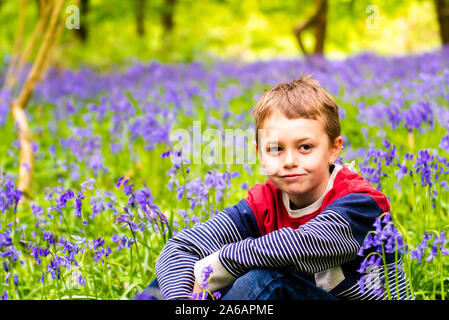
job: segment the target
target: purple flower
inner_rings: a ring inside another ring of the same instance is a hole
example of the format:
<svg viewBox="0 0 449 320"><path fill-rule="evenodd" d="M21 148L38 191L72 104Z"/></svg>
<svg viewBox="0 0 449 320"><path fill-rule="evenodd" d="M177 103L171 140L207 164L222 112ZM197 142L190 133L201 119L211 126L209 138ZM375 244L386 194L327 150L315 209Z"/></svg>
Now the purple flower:
<svg viewBox="0 0 449 320"><path fill-rule="evenodd" d="M161 158L168 158L170 155L170 150L168 150L166 151L161 154Z"/></svg>
<svg viewBox="0 0 449 320"><path fill-rule="evenodd" d="M122 182L125 178L126 177L119 177L117 183L116 187L119 188Z"/></svg>
<svg viewBox="0 0 449 320"><path fill-rule="evenodd" d="M104 240L100 237L95 240L93 242L94 249L96 249L104 244Z"/></svg>
<svg viewBox="0 0 449 320"><path fill-rule="evenodd" d="M160 294L158 289L152 288L148 288L139 294L135 296L134 300L160 300Z"/></svg>
<svg viewBox="0 0 449 320"><path fill-rule="evenodd" d="M128 197L131 193L132 195L133 189L132 191L133 184L129 184L131 185L125 185L123 189L123 191Z"/></svg>
<svg viewBox="0 0 449 320"><path fill-rule="evenodd" d="M439 147L449 153L449 133L445 135L442 139L439 145Z"/></svg>
<svg viewBox="0 0 449 320"><path fill-rule="evenodd" d="M202 271L202 273L204 276L204 278L201 284L201 287L206 288L207 288L209 284L208 285L208 280L210 276L213 271L212 267L209 265L205 267L204 267Z"/></svg>
<svg viewBox="0 0 449 320"><path fill-rule="evenodd" d="M6 233L0 233L0 248L5 246L9 246L12 245L12 240L10 236Z"/></svg>
<svg viewBox="0 0 449 320"><path fill-rule="evenodd" d="M438 251L438 247L435 245L433 245L432 248L430 255L426 258L426 262L430 262L433 261L434 257L437 255Z"/></svg>
<svg viewBox="0 0 449 320"><path fill-rule="evenodd" d="M56 244L57 240L56 239L53 235L52 232L48 231L44 231L43 236L43 240L47 241L49 245L53 245Z"/></svg>
<svg viewBox="0 0 449 320"><path fill-rule="evenodd" d="M67 191L60 196L57 202L57 206L58 208L62 208L65 207L68 200L71 199L75 198L74 192L72 190L68 189Z"/></svg>
<svg viewBox="0 0 449 320"><path fill-rule="evenodd" d="M117 216L114 222L118 224L119 223L125 223L129 227L131 231L137 231L137 227L136 223L129 218L131 217L127 214L122 214L118 216ZM123 226L119 228L123 228L125 226Z"/></svg>
<svg viewBox="0 0 449 320"><path fill-rule="evenodd" d="M74 274L75 279L79 285L80 284L81 286L85 286L85 280L82 275L82 274L78 272Z"/></svg>
<svg viewBox="0 0 449 320"><path fill-rule="evenodd" d="M77 218L81 218L82 214L81 210L82 208L82 201L85 197L83 193L80 191L77 196L75 200L75 215Z"/></svg>
<svg viewBox="0 0 449 320"><path fill-rule="evenodd" d="M86 192L88 190L93 190L94 188L94 184L96 183L95 179L91 178L81 183L82 188L82 192Z"/></svg>
<svg viewBox="0 0 449 320"><path fill-rule="evenodd" d="M424 254L425 249L428 247L428 241L431 239L432 235L431 233L425 232L423 238L423 239L416 249L412 250L411 253L411 259L418 260L416 261L420 264L422 260L422 258Z"/></svg>

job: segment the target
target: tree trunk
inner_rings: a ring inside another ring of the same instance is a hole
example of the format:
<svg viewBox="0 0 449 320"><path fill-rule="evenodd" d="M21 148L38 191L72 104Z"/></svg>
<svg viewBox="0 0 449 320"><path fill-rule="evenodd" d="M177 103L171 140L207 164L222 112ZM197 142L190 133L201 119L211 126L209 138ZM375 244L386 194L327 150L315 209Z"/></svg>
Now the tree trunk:
<svg viewBox="0 0 449 320"><path fill-rule="evenodd" d="M174 25L173 16L174 11L174 7L176 3L176 0L165 0L165 3L162 16L162 23L164 31L166 35L171 33L173 29Z"/></svg>
<svg viewBox="0 0 449 320"><path fill-rule="evenodd" d="M18 68L20 57L20 53L22 49L25 30L26 16L26 0L20 0L19 4L18 23L18 27L13 46L12 52L6 73L5 80L6 87L9 91L13 88L18 80L19 74L16 73Z"/></svg>
<svg viewBox="0 0 449 320"><path fill-rule="evenodd" d="M20 144L20 156L19 179L17 188L23 192L24 198L31 198L30 189L32 181L34 158L31 144L32 140L26 116L25 109L19 105L13 102L11 105L11 110L14 121L18 124L18 137Z"/></svg>
<svg viewBox="0 0 449 320"><path fill-rule="evenodd" d="M87 40L88 36L88 32L87 19L86 20L89 10L89 1L87 0L81 0L80 3L80 22L79 29L74 29L76 37L82 42L85 43Z"/></svg>
<svg viewBox="0 0 449 320"><path fill-rule="evenodd" d="M52 10L52 3L46 3L41 0L40 10L39 18L38 22L34 30L32 35L19 59L19 64L16 71L17 77L19 77L23 70L25 65L30 59L41 37L44 32Z"/></svg>
<svg viewBox="0 0 449 320"><path fill-rule="evenodd" d="M299 47L305 56L308 58L309 54L304 46L302 42L301 33L305 30L311 27L315 28L314 32L315 38L315 47L313 53L319 55L323 55L324 51L325 36L326 32L327 16L328 4L328 0L315 0L315 5L316 9L314 14L310 18L304 22L297 25L294 29L294 34L298 42Z"/></svg>
<svg viewBox="0 0 449 320"><path fill-rule="evenodd" d="M144 12L145 8L145 0L137 0L136 5L135 15L136 23L136 30L139 37L143 37L145 34L145 29L144 20L145 16Z"/></svg>
<svg viewBox="0 0 449 320"><path fill-rule="evenodd" d="M439 27L441 41L443 45L448 45L449 43L449 1L445 0L434 0L434 3L436 11Z"/></svg>
<svg viewBox="0 0 449 320"><path fill-rule="evenodd" d="M13 118L18 127L18 137L20 145L20 160L18 189L22 191L25 198L31 198L31 188L34 159L31 146L31 136L26 115L25 110L32 95L35 87L36 82L40 79L44 71L47 59L55 42L55 38L58 28L58 24L61 24L60 16L65 0L55 0L48 4L52 7L51 17L45 32L43 40L38 51L36 59L32 67L17 99L11 103L11 110Z"/></svg>
<svg viewBox="0 0 449 320"><path fill-rule="evenodd" d="M321 5L320 1L321 2L323 3L323 7L320 9L320 13L317 19L315 27L315 46L314 53L316 54L323 55L324 53L324 47L326 31L327 19L328 1L316 0L316 5L319 9Z"/></svg>

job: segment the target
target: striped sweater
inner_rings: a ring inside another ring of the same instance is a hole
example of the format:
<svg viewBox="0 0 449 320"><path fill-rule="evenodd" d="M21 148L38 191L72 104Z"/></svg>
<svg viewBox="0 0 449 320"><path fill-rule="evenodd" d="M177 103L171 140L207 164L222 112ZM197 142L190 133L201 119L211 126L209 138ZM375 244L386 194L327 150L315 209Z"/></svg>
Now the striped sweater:
<svg viewBox="0 0 449 320"><path fill-rule="evenodd" d="M295 210L291 209L288 196L268 180L263 184L257 184L249 189L248 196L233 206L225 209L204 223L198 223L189 229L184 229L166 243L156 262L156 274L163 296L167 299L189 299L196 276L199 284L202 280L202 269L211 264L213 271L209 279L208 290L215 291L227 286L249 270L255 268L289 268L302 273L306 279L339 298L346 299L377 299L381 298L370 290L361 291L357 281L363 276L357 272L364 257L356 255L368 232L374 229L373 223L379 215L390 210L389 203L385 195L375 189L359 175L340 165L330 165L331 174L327 187L319 199L307 207ZM394 254L389 254L386 259L392 297L396 299L407 299L409 290L409 284L400 261L395 261ZM364 285L368 288L380 281L385 282L384 267L369 270L371 282Z"/></svg>

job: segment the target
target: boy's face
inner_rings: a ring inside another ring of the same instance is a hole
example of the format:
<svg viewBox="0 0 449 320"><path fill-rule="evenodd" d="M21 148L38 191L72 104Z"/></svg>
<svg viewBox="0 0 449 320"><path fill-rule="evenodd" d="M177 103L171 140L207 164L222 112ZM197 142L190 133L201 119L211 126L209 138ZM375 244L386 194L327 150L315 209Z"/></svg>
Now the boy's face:
<svg viewBox="0 0 449 320"><path fill-rule="evenodd" d="M337 137L332 145L324 128L324 124L320 119L316 120L301 118L291 120L279 113L275 113L263 122L259 135L259 144L256 148L259 158L269 180L278 188L287 193L291 201L298 208L302 208L316 201L323 193L327 185L330 176L329 167L336 159L341 151L342 137Z"/></svg>

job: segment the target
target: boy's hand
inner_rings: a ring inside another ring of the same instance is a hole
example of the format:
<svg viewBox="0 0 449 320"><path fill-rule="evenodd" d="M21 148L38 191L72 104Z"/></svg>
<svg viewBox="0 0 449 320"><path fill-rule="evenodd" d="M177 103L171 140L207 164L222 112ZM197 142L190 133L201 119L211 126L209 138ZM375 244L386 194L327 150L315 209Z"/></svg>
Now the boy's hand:
<svg viewBox="0 0 449 320"><path fill-rule="evenodd" d="M195 279L195 281L192 293L198 293L203 291L203 290L199 285L197 281Z"/></svg>

